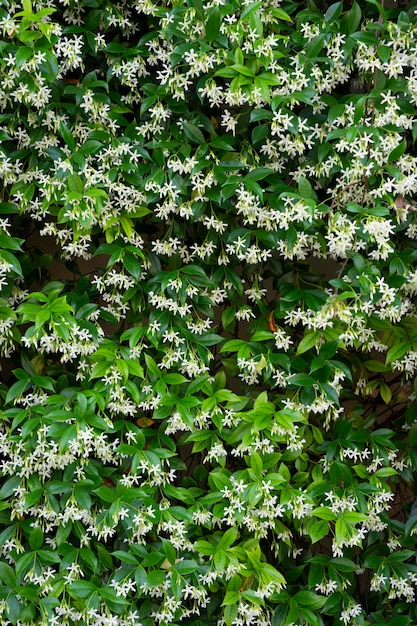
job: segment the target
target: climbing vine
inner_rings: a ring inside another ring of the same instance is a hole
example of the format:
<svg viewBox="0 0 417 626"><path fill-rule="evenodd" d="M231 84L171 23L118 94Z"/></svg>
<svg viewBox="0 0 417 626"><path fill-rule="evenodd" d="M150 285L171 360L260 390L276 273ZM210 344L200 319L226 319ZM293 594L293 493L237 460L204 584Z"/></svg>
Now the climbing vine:
<svg viewBox="0 0 417 626"><path fill-rule="evenodd" d="M417 39L416 2L326 1L148 0L57 0L0 2L0 349L2 368L0 391L0 623L21 626L177 626L409 625L417 621L416 487L417 268Z"/></svg>

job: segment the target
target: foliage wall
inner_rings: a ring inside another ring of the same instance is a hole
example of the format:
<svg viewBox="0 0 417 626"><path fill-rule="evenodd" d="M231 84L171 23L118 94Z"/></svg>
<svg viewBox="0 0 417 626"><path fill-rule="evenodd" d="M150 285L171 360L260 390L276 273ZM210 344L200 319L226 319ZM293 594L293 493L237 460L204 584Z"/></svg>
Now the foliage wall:
<svg viewBox="0 0 417 626"><path fill-rule="evenodd" d="M48 0L41 2L2 0L0 7L0 228L1 472L0 495L0 618L3 625L193 626L417 624L416 478L417 406L414 383L417 366L417 156L417 3L387 7L377 0L326 2L207 0Z"/></svg>

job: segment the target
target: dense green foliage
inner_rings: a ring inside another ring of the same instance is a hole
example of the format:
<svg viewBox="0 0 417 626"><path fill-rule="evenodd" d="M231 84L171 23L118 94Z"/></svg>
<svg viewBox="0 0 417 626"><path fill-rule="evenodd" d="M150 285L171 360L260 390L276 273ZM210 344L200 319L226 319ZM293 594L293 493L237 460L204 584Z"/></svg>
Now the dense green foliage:
<svg viewBox="0 0 417 626"><path fill-rule="evenodd" d="M241 2L236 0L55 0L0 1L0 349L1 353L0 620L3 625L196 626L408 625L417 623L416 482L417 403L413 384L417 368L417 153L417 3L390 8L375 0L325 4L322 0Z"/></svg>

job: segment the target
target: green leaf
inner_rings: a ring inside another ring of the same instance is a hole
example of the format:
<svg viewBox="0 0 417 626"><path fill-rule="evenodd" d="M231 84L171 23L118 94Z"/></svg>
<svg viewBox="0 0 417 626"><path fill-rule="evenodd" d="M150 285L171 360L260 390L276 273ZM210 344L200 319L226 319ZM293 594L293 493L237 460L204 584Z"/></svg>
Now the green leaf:
<svg viewBox="0 0 417 626"><path fill-rule="evenodd" d="M390 388L386 383L381 381L379 389L381 397L385 403L385 404L389 404L392 398L392 392Z"/></svg>
<svg viewBox="0 0 417 626"><path fill-rule="evenodd" d="M89 510L92 504L92 500L88 488L76 486L74 489L74 497L78 504L83 508Z"/></svg>
<svg viewBox="0 0 417 626"><path fill-rule="evenodd" d="M214 75L215 76L219 76L225 78L232 78L236 77L237 73L235 70L233 70L230 66L228 67L222 68L216 71Z"/></svg>
<svg viewBox="0 0 417 626"><path fill-rule="evenodd" d="M262 124L262 125L257 126L252 129L252 143L255 144L259 143L265 139L269 134L269 128L266 124Z"/></svg>
<svg viewBox="0 0 417 626"><path fill-rule="evenodd" d="M32 49L29 47L20 47L17 51L15 57L15 62L17 67L21 67L28 59L32 57Z"/></svg>
<svg viewBox="0 0 417 626"><path fill-rule="evenodd" d="M210 142L210 146L216 150L220 150L233 151L236 142L235 138L228 135L218 137Z"/></svg>
<svg viewBox="0 0 417 626"><path fill-rule="evenodd" d="M391 476L396 475L399 473L393 468L386 467L384 468L379 468L374 474L374 476L377 476L381 478L385 478Z"/></svg>
<svg viewBox="0 0 417 626"><path fill-rule="evenodd" d="M127 552L120 550L118 550L111 553L113 557L114 557L125 563L136 565L138 564L138 559L133 555Z"/></svg>
<svg viewBox="0 0 417 626"><path fill-rule="evenodd" d="M364 521L368 519L368 517L366 514L355 511L346 511L342 514L344 521L345 521L349 523L356 523Z"/></svg>
<svg viewBox="0 0 417 626"><path fill-rule="evenodd" d="M111 488L112 487L107 487L104 485L100 487L97 487L93 492L104 502L108 502L112 503L113 502L117 499L116 490ZM134 452L137 449L133 448Z"/></svg>
<svg viewBox="0 0 417 626"><path fill-rule="evenodd" d="M98 592L99 592L100 596L105 599L107 605L111 608L114 604L119 605L126 606L130 603L127 599L122 596L117 594L116 590L112 588L100 588Z"/></svg>
<svg viewBox="0 0 417 626"><path fill-rule="evenodd" d="M215 345L219 343L223 340L223 337L214 333L207 333L209 334L201 335L192 335L192 337L195 343L205 346L210 346Z"/></svg>
<svg viewBox="0 0 417 626"><path fill-rule="evenodd" d="M298 346L296 354L298 355L303 353L316 346L321 336L320 331L316 331L307 334L303 337Z"/></svg>
<svg viewBox="0 0 417 626"><path fill-rule="evenodd" d="M7 600L7 613L8 621L13 624L17 623L21 615L22 605L18 598L14 595L10 595Z"/></svg>
<svg viewBox="0 0 417 626"><path fill-rule="evenodd" d="M270 11L274 16L275 17L281 20L289 22L292 22L292 19L288 13L287 13L282 9L276 7L272 7L271 6Z"/></svg>
<svg viewBox="0 0 417 626"><path fill-rule="evenodd" d="M304 198L308 198L315 199L318 197L317 196L311 184L308 180L308 179L303 176L300 176L298 180L298 188L299 194Z"/></svg>
<svg viewBox="0 0 417 626"><path fill-rule="evenodd" d="M240 18L242 21L255 12L261 7L262 7L262 1L258 0L258 1L247 3L244 9L242 10Z"/></svg>
<svg viewBox="0 0 417 626"><path fill-rule="evenodd" d="M194 544L194 549L200 554L207 556L213 555L216 551L216 548L211 544L207 541L200 539L201 540L197 540Z"/></svg>
<svg viewBox="0 0 417 626"><path fill-rule="evenodd" d="M166 539L163 538L162 540L164 552L167 559L171 565L175 565L177 557L177 552L172 543Z"/></svg>
<svg viewBox="0 0 417 626"><path fill-rule="evenodd" d="M255 474L259 480L262 476L262 472L263 466L262 458L257 452L253 452L250 457L250 465Z"/></svg>
<svg viewBox="0 0 417 626"><path fill-rule="evenodd" d="M355 0L352 7L345 15L342 19L341 24L341 30L349 35L355 32L358 28L360 24L362 13L359 5Z"/></svg>
<svg viewBox="0 0 417 626"><path fill-rule="evenodd" d="M233 526L233 527L230 528L224 533L218 548L222 549L223 548L227 548L231 546L233 544L237 537L239 533L237 528Z"/></svg>
<svg viewBox="0 0 417 626"><path fill-rule="evenodd" d="M217 550L214 554L213 560L214 562L215 569L219 572L223 572L225 569L227 565L227 555L225 551L223 550Z"/></svg>
<svg viewBox="0 0 417 626"><path fill-rule="evenodd" d="M198 569L198 565L196 561L189 559L183 559L185 560L180 560L176 565L175 567L178 572L183 575L183 576L191 573L195 573Z"/></svg>
<svg viewBox="0 0 417 626"><path fill-rule="evenodd" d="M357 566L354 561L351 560L344 557L336 557L331 559L331 563L332 567L333 567L339 571L344 572L352 572L356 570Z"/></svg>
<svg viewBox="0 0 417 626"><path fill-rule="evenodd" d="M96 140L88 140L82 144L79 150L80 154L84 155L88 154L92 154L96 152L103 147L103 143ZM100 195L107 198L107 194L101 189L88 189L87 195L97 196Z"/></svg>
<svg viewBox="0 0 417 626"><path fill-rule="evenodd" d="M324 359L330 359L336 354L338 347L339 343L338 339L333 341L328 341L322 345L319 352L319 356Z"/></svg>
<svg viewBox="0 0 417 626"><path fill-rule="evenodd" d="M391 151L388 158L388 162L396 162L404 153L407 147L407 142L404 138L403 141L395 148Z"/></svg>
<svg viewBox="0 0 417 626"><path fill-rule="evenodd" d="M5 585L13 589L16 585L16 576L14 571L11 566L4 562L0 562L0 584Z"/></svg>
<svg viewBox="0 0 417 626"><path fill-rule="evenodd" d="M222 603L222 606L237 604L239 600L239 593L236 591L230 590L226 592L224 599Z"/></svg>
<svg viewBox="0 0 417 626"><path fill-rule="evenodd" d="M230 282L233 286L239 296L242 296L243 292L243 285L242 280L238 274L234 271L229 268L225 267L225 276L228 282Z"/></svg>
<svg viewBox="0 0 417 626"><path fill-rule="evenodd" d="M16 489L20 486L21 482L21 478L18 476L13 476L6 480L3 484L0 490L0 499L5 499L12 495Z"/></svg>
<svg viewBox="0 0 417 626"><path fill-rule="evenodd" d="M89 581L85 580L86 581L75 581L70 583L67 588L68 592L73 599L83 598L87 598L91 596L98 589L95 584Z"/></svg>
<svg viewBox="0 0 417 626"><path fill-rule="evenodd" d="M226 626L232 626L235 622L238 616L238 605L239 604L235 603L234 604L230 604L225 607L223 614L223 618Z"/></svg>
<svg viewBox="0 0 417 626"><path fill-rule="evenodd" d="M260 199L262 202L263 196L263 190L261 186L255 181L249 178L245 177L243 180L245 187L257 195Z"/></svg>
<svg viewBox="0 0 417 626"><path fill-rule="evenodd" d="M342 11L343 7L343 2L338 2L331 5L330 5L325 14L324 17L325 22L329 24L331 23L338 18Z"/></svg>
<svg viewBox="0 0 417 626"><path fill-rule="evenodd" d="M29 538L29 543L31 548L35 551L40 549L43 543L44 539L44 535L41 529L42 528L37 527L30 533Z"/></svg>
<svg viewBox="0 0 417 626"><path fill-rule="evenodd" d="M166 383L171 385L175 385L184 383L189 381L182 375L177 373L169 373L162 376L162 380Z"/></svg>
<svg viewBox="0 0 417 626"><path fill-rule="evenodd" d="M388 62L389 59L391 55L392 49L390 46L380 44L377 48L377 53L382 62L384 63ZM389 158L388 161L395 160L390 158Z"/></svg>
<svg viewBox="0 0 417 626"><path fill-rule="evenodd" d="M205 25L205 39L209 44L215 41L220 33L221 19L219 8L216 6L209 11L207 21Z"/></svg>
<svg viewBox="0 0 417 626"><path fill-rule="evenodd" d="M255 590L249 589L242 592L241 591L241 596L246 599L250 602L257 605L264 606L265 604L265 600L259 596Z"/></svg>
<svg viewBox="0 0 417 626"><path fill-rule="evenodd" d="M1 235L0 236L0 248L5 248L11 250L17 251L21 251L21 246L24 242L24 240L12 237L3 234Z"/></svg>
<svg viewBox="0 0 417 626"><path fill-rule="evenodd" d="M138 219L150 214L152 211L143 205L142 207L138 207L133 210L133 211L129 212L129 216L132 218ZM137 249L135 253L144 258L141 251Z"/></svg>
<svg viewBox="0 0 417 626"><path fill-rule="evenodd" d="M249 77L254 77L254 72L248 67L242 64L234 64L230 67L240 74Z"/></svg>
<svg viewBox="0 0 417 626"><path fill-rule="evenodd" d="M390 619L388 623L387 621L387 626L409 626L410 622L410 619L408 615L398 615Z"/></svg>
<svg viewBox="0 0 417 626"><path fill-rule="evenodd" d="M333 512L329 507L325 506L321 506L316 508L311 511L311 516L314 516L319 518L319 519L332 521L336 519L337 516Z"/></svg>
<svg viewBox="0 0 417 626"><path fill-rule="evenodd" d="M75 141L73 136L70 130L65 124L61 123L60 126L61 135L71 152L72 151L73 151L75 147Z"/></svg>
<svg viewBox="0 0 417 626"><path fill-rule="evenodd" d="M315 543L319 541L328 534L329 530L329 525L328 521L324 520L320 520L313 523L309 528L308 532L311 539L312 543Z"/></svg>
<svg viewBox="0 0 417 626"><path fill-rule="evenodd" d="M328 399L335 403L337 405L339 405L339 396L337 391L332 385L324 383L325 384L320 384L320 387L324 392Z"/></svg>
<svg viewBox="0 0 417 626"><path fill-rule="evenodd" d="M0 250L0 258L3 258L6 262L10 264L11 266L12 271L13 271L20 276L23 276L22 271L22 269L19 260L11 253L5 250Z"/></svg>
<svg viewBox="0 0 417 626"><path fill-rule="evenodd" d="M246 180L261 180L265 178L272 173L274 173L272 169L268 167L257 167L248 172L248 173L245 177Z"/></svg>
<svg viewBox="0 0 417 626"><path fill-rule="evenodd" d="M192 141L198 144L205 144L205 139L203 134L198 127L186 121L184 121L182 125L184 130L185 135Z"/></svg>
<svg viewBox="0 0 417 626"><path fill-rule="evenodd" d="M259 573L261 579L265 585L266 585L272 581L277 582L285 586L286 581L283 575L274 567L268 563L262 562L261 569Z"/></svg>
<svg viewBox="0 0 417 626"><path fill-rule="evenodd" d="M309 375L302 373L298 373L300 374L295 374L290 376L288 379L288 383L293 384L299 386L307 386L314 385L316 381Z"/></svg>
<svg viewBox="0 0 417 626"><path fill-rule="evenodd" d="M366 33L362 31L358 31L360 32L352 33L351 38L362 43L365 43L371 46L373 46L378 45L379 41L378 40L375 36L370 33Z"/></svg>
<svg viewBox="0 0 417 626"><path fill-rule="evenodd" d="M223 329L227 329L231 326L236 322L236 307L234 306L229 306L224 309L224 310L221 317Z"/></svg>
<svg viewBox="0 0 417 626"><path fill-rule="evenodd" d="M237 339L232 340L228 341L220 348L220 352L235 352L239 350L242 346L246 345L246 343L248 343L243 340Z"/></svg>
<svg viewBox="0 0 417 626"><path fill-rule="evenodd" d="M142 270L142 264L133 254L129 252L125 252L123 259L123 265L132 276L137 279L141 276Z"/></svg>
<svg viewBox="0 0 417 626"><path fill-rule="evenodd" d="M397 360L400 360L411 348L410 342L400 342L388 350L386 357L386 365L387 365Z"/></svg>
<svg viewBox="0 0 417 626"><path fill-rule="evenodd" d="M335 529L335 538L337 543L340 544L348 537L348 528L345 521L342 519L338 519L336 520Z"/></svg>
<svg viewBox="0 0 417 626"><path fill-rule="evenodd" d="M313 592L305 590L301 590L295 594L294 598L299 605L309 607L312 611L316 611L323 607L323 606L326 601L326 597L320 596Z"/></svg>
<svg viewBox="0 0 417 626"><path fill-rule="evenodd" d="M67 180L69 190L76 193L83 194L84 188L84 184L81 178L78 174L74 173L68 175Z"/></svg>
<svg viewBox="0 0 417 626"><path fill-rule="evenodd" d="M11 386L8 391L6 397L5 403L7 404L11 402L22 395L30 383L30 379L24 379L18 381Z"/></svg>
<svg viewBox="0 0 417 626"><path fill-rule="evenodd" d="M378 0L366 0L367 3L374 5L377 9L379 13L383 20L384 22L386 18L386 13L384 7L384 5Z"/></svg>
<svg viewBox="0 0 417 626"><path fill-rule="evenodd" d="M364 367L370 371L375 372L390 372L391 368L384 364L383 362L374 360L369 360L363 362Z"/></svg>
<svg viewBox="0 0 417 626"><path fill-rule="evenodd" d="M256 331L252 337L251 336L251 341L266 341L272 339L274 339L275 336L273 332L268 331L264 331L260 330L262 331Z"/></svg>
<svg viewBox="0 0 417 626"><path fill-rule="evenodd" d="M130 217L126 217L122 215L118 220L124 232L129 238L133 236L134 232L134 228L132 219Z"/></svg>

